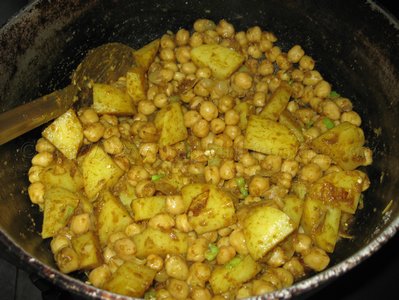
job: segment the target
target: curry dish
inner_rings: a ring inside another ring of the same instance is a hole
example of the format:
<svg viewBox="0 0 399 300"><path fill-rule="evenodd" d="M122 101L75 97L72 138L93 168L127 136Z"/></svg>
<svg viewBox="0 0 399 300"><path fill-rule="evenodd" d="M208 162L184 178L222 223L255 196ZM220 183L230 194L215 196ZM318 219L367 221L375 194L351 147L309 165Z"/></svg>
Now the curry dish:
<svg viewBox="0 0 399 300"><path fill-rule="evenodd" d="M79 67L72 76L72 83L85 82L77 95L79 107L70 109L46 127L36 145L37 154L33 157L29 175L30 186L28 190L31 201L43 211L42 238L51 238L51 250L61 273L85 272L89 284L115 293L149 299L235 299L259 295L287 287L313 272L319 272L328 267L331 254L340 238L349 238L348 225L362 202L362 194L369 186L368 176L358 168L372 163L372 151L364 146L365 138L361 127L361 117L353 109L352 102L335 91L317 70L314 61L300 45L294 45L286 52L278 46L276 35L255 26L239 32L226 19L216 23L210 20L198 19L191 30L181 29L175 33L169 32L138 50L128 50L123 69L115 67L115 73L100 82L83 75ZM123 47L125 52L127 46L112 42L102 49Z"/></svg>

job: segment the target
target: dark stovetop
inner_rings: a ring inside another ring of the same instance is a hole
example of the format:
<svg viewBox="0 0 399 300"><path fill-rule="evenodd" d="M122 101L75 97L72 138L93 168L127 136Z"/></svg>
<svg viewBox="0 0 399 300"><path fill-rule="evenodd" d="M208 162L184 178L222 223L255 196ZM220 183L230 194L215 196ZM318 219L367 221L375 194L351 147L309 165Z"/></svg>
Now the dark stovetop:
<svg viewBox="0 0 399 300"><path fill-rule="evenodd" d="M399 236L398 234L373 256L349 272L309 298L309 300L317 300L321 299L326 300L356 300L379 299L398 299L399 286L397 282L399 278ZM32 300L49 299L72 299L69 295L64 294L60 297L53 297L51 293L45 293L42 299L42 292L33 284L29 274L17 268L4 259L0 248L0 299L9 300L23 300L27 299ZM13 15L22 7L28 3L28 0L0 0L0 27ZM386 0L380 0L381 3L399 18L399 12L396 7L396 1ZM58 291L54 294L59 295Z"/></svg>

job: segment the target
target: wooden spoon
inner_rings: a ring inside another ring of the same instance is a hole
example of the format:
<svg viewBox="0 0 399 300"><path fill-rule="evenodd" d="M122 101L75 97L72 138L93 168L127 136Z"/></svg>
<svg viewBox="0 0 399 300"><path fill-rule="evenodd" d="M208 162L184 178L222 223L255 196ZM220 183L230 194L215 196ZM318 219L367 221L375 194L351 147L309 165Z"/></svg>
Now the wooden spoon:
<svg viewBox="0 0 399 300"><path fill-rule="evenodd" d="M0 114L0 145L5 143L59 116L65 112L79 99L87 99L90 94L93 83L111 83L117 81L120 77L125 75L129 69L135 65L135 60L133 54L134 50L128 46L120 43L109 43L100 46L89 51L72 75L72 83L66 87L32 101Z"/></svg>

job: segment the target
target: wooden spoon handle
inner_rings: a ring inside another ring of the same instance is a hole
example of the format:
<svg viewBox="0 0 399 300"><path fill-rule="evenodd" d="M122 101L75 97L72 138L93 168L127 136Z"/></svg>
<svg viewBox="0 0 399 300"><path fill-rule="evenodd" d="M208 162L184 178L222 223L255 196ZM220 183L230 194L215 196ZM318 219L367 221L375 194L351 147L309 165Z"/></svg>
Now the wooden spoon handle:
<svg viewBox="0 0 399 300"><path fill-rule="evenodd" d="M1 145L35 128L59 116L69 109L77 97L78 88L74 85L70 85L66 87L32 101L0 114L0 145Z"/></svg>

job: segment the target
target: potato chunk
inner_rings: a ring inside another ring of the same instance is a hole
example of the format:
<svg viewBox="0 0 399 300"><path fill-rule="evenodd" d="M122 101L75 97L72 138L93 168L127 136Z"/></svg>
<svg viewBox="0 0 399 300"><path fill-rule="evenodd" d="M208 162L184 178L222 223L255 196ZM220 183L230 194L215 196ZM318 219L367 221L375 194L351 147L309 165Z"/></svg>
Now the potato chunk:
<svg viewBox="0 0 399 300"><path fill-rule="evenodd" d="M264 205L257 205L256 207L250 208L243 223L244 227L244 234L249 252L253 259L257 260L261 258L269 251L291 233L295 228L295 224L293 223L288 215L278 209Z"/></svg>
<svg viewBox="0 0 399 300"><path fill-rule="evenodd" d="M296 228L299 226L303 211L304 201L295 195L294 194L290 194L285 197L284 198L284 203L283 212L287 214L290 217Z"/></svg>
<svg viewBox="0 0 399 300"><path fill-rule="evenodd" d="M280 85L274 92L264 107L260 115L261 116L268 119L275 121L279 119L280 114L284 111L287 106L288 103L291 96L291 88L287 85Z"/></svg>
<svg viewBox="0 0 399 300"><path fill-rule="evenodd" d="M147 79L145 75L145 70L140 67L133 67L127 72L126 77L126 84L127 92L130 97L132 97L134 103L138 103L139 101L144 100L146 99L147 89Z"/></svg>
<svg viewBox="0 0 399 300"><path fill-rule="evenodd" d="M44 195L44 211L42 231L41 235L43 239L54 236L59 230L65 227L70 219L79 203L79 199L77 195L70 191L60 187L54 187L47 190Z"/></svg>
<svg viewBox="0 0 399 300"><path fill-rule="evenodd" d="M191 57L193 62L197 65L201 67L206 67L210 68L214 77L222 80L227 78L235 71L240 67L244 60L243 56L234 50L215 44L206 44L196 47L191 50Z"/></svg>
<svg viewBox="0 0 399 300"><path fill-rule="evenodd" d="M344 171L331 173L321 178L315 183L311 187L308 194L309 198L321 200L325 204L329 206L336 207L347 213L354 214L356 211L361 193L369 184L369 180L366 174L357 170L352 171Z"/></svg>
<svg viewBox="0 0 399 300"><path fill-rule="evenodd" d="M101 245L105 245L110 235L116 232L121 231L125 229L127 225L131 224L133 220L123 204L108 191L104 191L102 194L102 198L97 205L96 209L97 225L98 234Z"/></svg>
<svg viewBox="0 0 399 300"><path fill-rule="evenodd" d="M151 254L156 254L164 257L168 254L183 254L187 252L188 245L187 234L176 230L164 231L150 227L149 227L142 232L133 236L133 239L136 245L136 256L140 258L144 258Z"/></svg>
<svg viewBox="0 0 399 300"><path fill-rule="evenodd" d="M126 262L118 268L116 272L112 276L110 280L106 283L104 287L105 289L115 293L132 297L139 298L143 297L144 293L150 286L156 274L156 271L144 265L140 265L132 261L130 262Z"/></svg>
<svg viewBox="0 0 399 300"><path fill-rule="evenodd" d="M317 152L327 155L334 159L337 164L345 170L353 170L360 166L364 166L372 163L367 159L366 154L367 148L363 147L365 142L363 130L360 128L348 122L344 122L329 130L312 140L311 145Z"/></svg>
<svg viewBox="0 0 399 300"><path fill-rule="evenodd" d="M155 196L151 197L147 197L134 199L131 204L131 207L134 214L134 220L139 221L149 219L156 215L165 211L166 196Z"/></svg>
<svg viewBox="0 0 399 300"><path fill-rule="evenodd" d="M245 148L266 154L278 155L286 159L293 159L297 152L299 145L297 138L293 134L287 127L274 121L257 116L252 116L249 120L245 136L244 145Z"/></svg>
<svg viewBox="0 0 399 300"><path fill-rule="evenodd" d="M147 71L151 64L154 60L158 52L160 41L161 40L157 39L147 44L141 48L135 51L134 51L133 55L135 59L137 65L141 67L143 70Z"/></svg>
<svg viewBox="0 0 399 300"><path fill-rule="evenodd" d="M110 156L98 145L94 145L89 151L89 152L85 154L81 163L81 169L83 177L84 186L84 190L89 199L94 199L103 188L109 188L113 186L124 173L114 162Z"/></svg>
<svg viewBox="0 0 399 300"><path fill-rule="evenodd" d="M73 237L72 242L73 249L75 250L78 255L79 259L79 269L92 269L97 267L102 264L102 258L100 245L96 235L92 231L88 231L88 232L79 236Z"/></svg>
<svg viewBox="0 0 399 300"><path fill-rule="evenodd" d="M234 223L236 219L234 203L229 195L215 186L213 185L203 185L201 193L196 195L193 192L190 206L188 210L189 222L195 231L200 234L226 227Z"/></svg>
<svg viewBox="0 0 399 300"><path fill-rule="evenodd" d="M242 284L254 278L261 269L260 265L256 263L253 258L249 255L243 257L237 256L230 261L230 262L225 265L220 266L216 266L211 275L210 282L213 291L217 294L226 292L230 290L234 290Z"/></svg>
<svg viewBox="0 0 399 300"><path fill-rule="evenodd" d="M155 125L161 132L159 140L159 144L161 147L175 144L186 139L188 135L186 127L184 125L184 119L180 103L174 102L165 108L161 109L157 114L155 120Z"/></svg>
<svg viewBox="0 0 399 300"><path fill-rule="evenodd" d="M83 141L83 129L81 124L73 109L69 109L69 110L59 117L52 122L41 134L54 145L63 155L69 159L75 159L81 145Z"/></svg>
<svg viewBox="0 0 399 300"><path fill-rule="evenodd" d="M328 252L333 252L337 241L341 214L341 210L339 208L326 206L322 201L314 199L308 198L305 201L301 224L305 232L312 237L317 246Z"/></svg>
<svg viewBox="0 0 399 300"><path fill-rule="evenodd" d="M100 114L130 115L133 115L135 112L135 107L132 100L127 93L124 92L120 89L114 86L106 84L95 83L93 86L93 104L92 106L95 111Z"/></svg>

